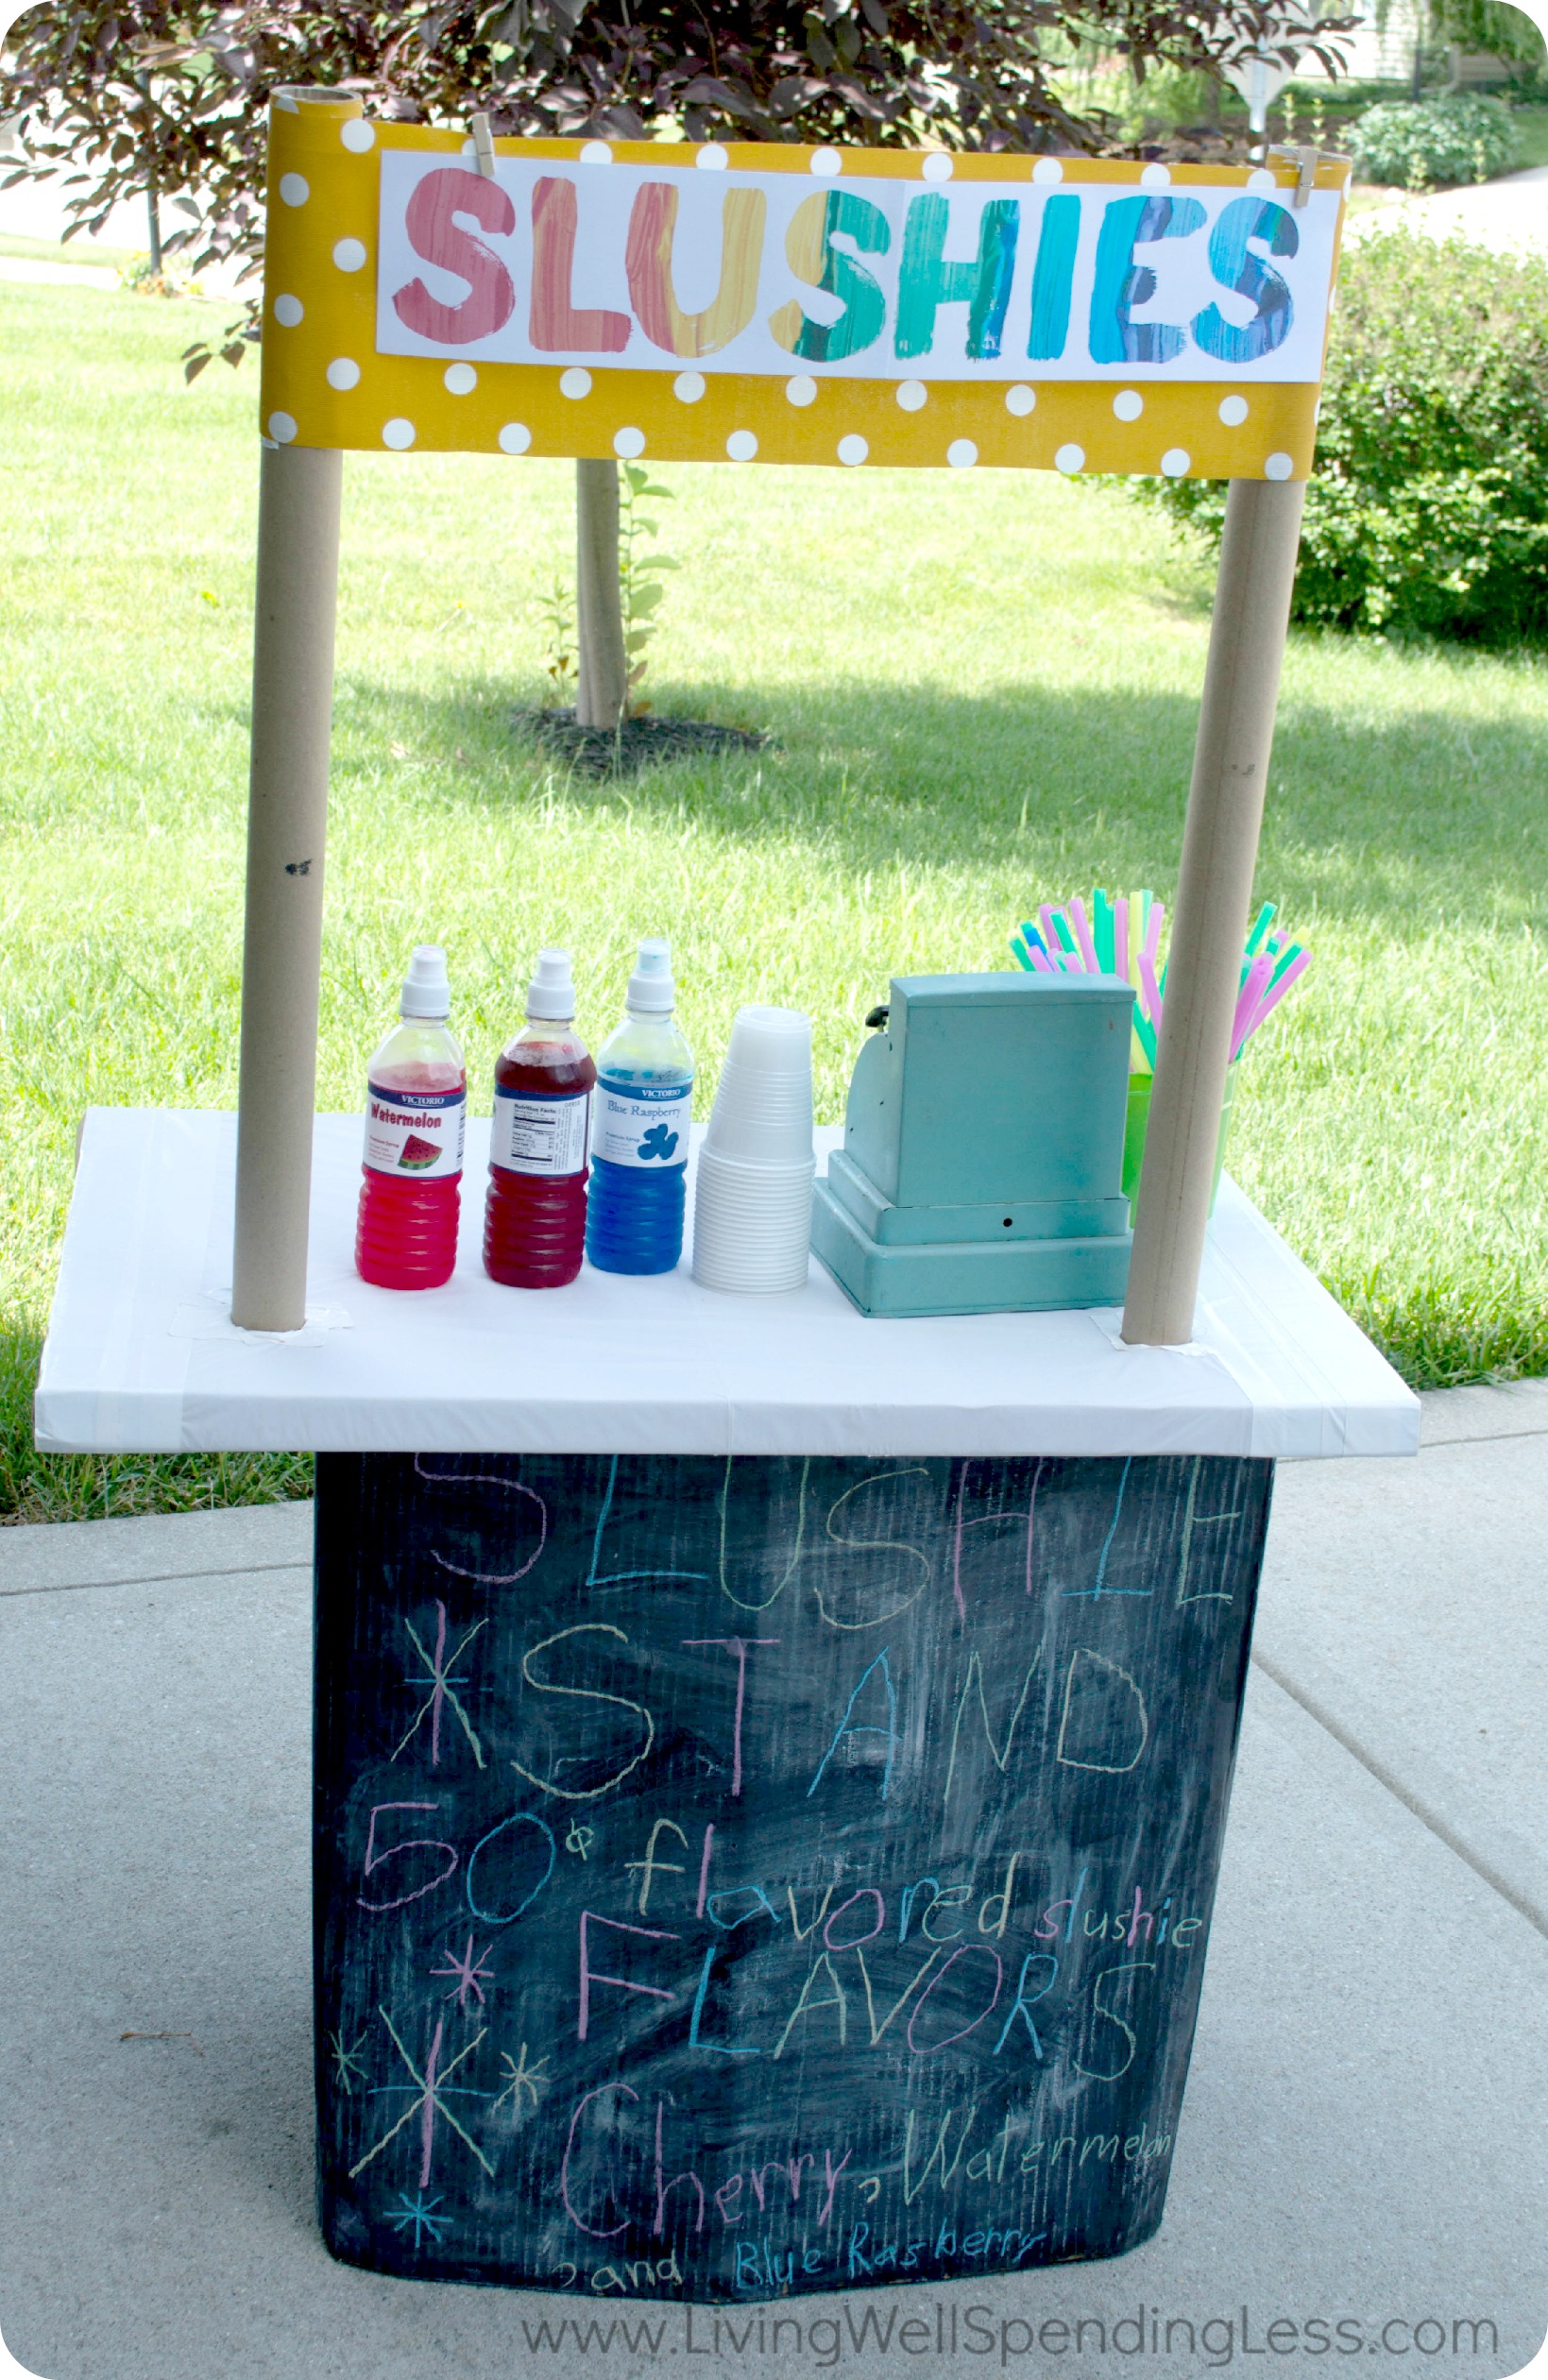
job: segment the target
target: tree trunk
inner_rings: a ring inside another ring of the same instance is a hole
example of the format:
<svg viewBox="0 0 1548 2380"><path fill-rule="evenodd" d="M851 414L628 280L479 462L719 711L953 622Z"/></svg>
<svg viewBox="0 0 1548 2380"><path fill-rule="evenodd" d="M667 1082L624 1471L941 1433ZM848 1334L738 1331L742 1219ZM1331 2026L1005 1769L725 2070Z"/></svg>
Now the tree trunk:
<svg viewBox="0 0 1548 2380"><path fill-rule="evenodd" d="M146 191L149 268L153 276L160 277L163 271L163 257L161 234L159 204L159 179L155 160L153 141L152 105L148 77L143 75L134 78L145 103Z"/></svg>
<svg viewBox="0 0 1548 2380"><path fill-rule="evenodd" d="M617 465L610 460L582 458L576 464L578 680L576 715L579 725L614 729L624 714L627 698L627 670L619 569L619 492Z"/></svg>

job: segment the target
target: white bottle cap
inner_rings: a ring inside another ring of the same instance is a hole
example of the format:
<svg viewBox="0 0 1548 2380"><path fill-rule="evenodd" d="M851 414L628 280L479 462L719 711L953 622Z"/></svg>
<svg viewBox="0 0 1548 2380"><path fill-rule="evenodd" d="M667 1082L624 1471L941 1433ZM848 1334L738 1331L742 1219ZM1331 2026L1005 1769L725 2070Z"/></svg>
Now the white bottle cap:
<svg viewBox="0 0 1548 2380"><path fill-rule="evenodd" d="M547 949L539 952L536 973L529 986L526 1001L526 1012L529 1017L545 1021L570 1022L575 1015L575 1000L570 955L563 949Z"/></svg>
<svg viewBox="0 0 1548 2380"><path fill-rule="evenodd" d="M637 964L629 981L626 1002L629 1009L640 1012L670 1013L674 1007L675 991L671 963L670 942L664 938L641 940L638 944Z"/></svg>
<svg viewBox="0 0 1548 2380"><path fill-rule="evenodd" d="M446 1020L450 1012L450 992L444 949L434 945L416 946L402 989L400 1012L402 1017L436 1021Z"/></svg>

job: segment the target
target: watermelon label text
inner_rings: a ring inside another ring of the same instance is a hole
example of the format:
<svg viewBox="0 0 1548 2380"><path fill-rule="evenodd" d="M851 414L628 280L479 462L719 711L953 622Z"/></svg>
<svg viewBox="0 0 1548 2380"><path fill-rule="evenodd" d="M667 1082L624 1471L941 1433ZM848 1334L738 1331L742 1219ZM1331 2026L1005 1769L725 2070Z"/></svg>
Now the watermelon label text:
<svg viewBox="0 0 1548 2380"><path fill-rule="evenodd" d="M410 1093L368 1083L365 1133L364 1164L375 1172L419 1180L449 1179L462 1172L467 1108L466 1089L431 1093Z"/></svg>

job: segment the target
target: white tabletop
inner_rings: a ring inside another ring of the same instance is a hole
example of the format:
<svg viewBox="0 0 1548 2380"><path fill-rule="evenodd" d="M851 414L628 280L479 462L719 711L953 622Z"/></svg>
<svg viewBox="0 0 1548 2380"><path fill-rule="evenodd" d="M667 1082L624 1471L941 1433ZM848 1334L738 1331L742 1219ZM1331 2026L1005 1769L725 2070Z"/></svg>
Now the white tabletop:
<svg viewBox="0 0 1548 2380"><path fill-rule="evenodd" d="M487 1125L469 1119L459 1265L445 1289L404 1296L366 1286L351 1264L362 1131L358 1116L319 1116L315 1134L307 1329L282 1339L235 1331L229 1318L235 1117L226 1113L97 1109L89 1113L35 1414L39 1447L54 1451L324 1450L727 1454L1398 1455L1417 1451L1419 1402L1232 1182L1223 1182L1206 1251L1193 1347L1168 1350L1122 1347L1115 1310L889 1320L862 1318L814 1258L805 1289L773 1297L729 1297L699 1287L689 1269L640 1281L591 1271L559 1292L508 1291L485 1278L480 1260ZM819 1161L842 1135L819 1132Z"/></svg>

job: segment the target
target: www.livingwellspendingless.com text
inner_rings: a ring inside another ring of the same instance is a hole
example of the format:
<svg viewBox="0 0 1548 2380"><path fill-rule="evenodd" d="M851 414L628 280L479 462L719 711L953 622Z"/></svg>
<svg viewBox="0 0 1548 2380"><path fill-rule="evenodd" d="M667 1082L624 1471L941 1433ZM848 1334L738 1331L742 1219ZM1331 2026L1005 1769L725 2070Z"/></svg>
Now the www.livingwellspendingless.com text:
<svg viewBox="0 0 1548 2380"><path fill-rule="evenodd" d="M768 2307L732 2310L689 2306L659 2315L587 2312L521 2322L528 2353L644 2359L702 2356L725 2362L768 2360L788 2370L802 2360L819 2371L871 2357L908 2358L893 2370L975 2357L988 2370L1024 2369L1033 2359L1097 2355L1226 2369L1241 2359L1378 2355L1498 2365L1498 2325L1489 2316L1425 2314L1368 2319L1330 2313L1259 2317L1245 2305L1233 2312L1184 2315L1144 2304L1124 2315L1009 2316L983 2304L933 2300L923 2305L861 2303L835 2315L808 2316Z"/></svg>

